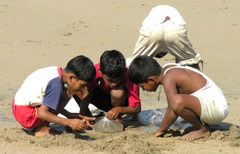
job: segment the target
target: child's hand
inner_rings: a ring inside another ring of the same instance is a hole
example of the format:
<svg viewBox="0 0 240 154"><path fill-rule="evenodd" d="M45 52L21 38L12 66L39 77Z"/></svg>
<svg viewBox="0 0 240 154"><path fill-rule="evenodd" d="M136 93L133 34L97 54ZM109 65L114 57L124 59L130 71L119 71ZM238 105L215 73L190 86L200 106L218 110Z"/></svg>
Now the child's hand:
<svg viewBox="0 0 240 154"><path fill-rule="evenodd" d="M68 126L72 128L72 130L79 131L81 131L88 128L86 121L87 120L81 119L69 119L69 121Z"/></svg>
<svg viewBox="0 0 240 154"><path fill-rule="evenodd" d="M118 118L120 114L120 108L119 107L115 107L113 108L107 112L106 117L111 120L114 120Z"/></svg>
<svg viewBox="0 0 240 154"><path fill-rule="evenodd" d="M163 137L163 136L166 132L165 131L157 130L155 133L155 137Z"/></svg>
<svg viewBox="0 0 240 154"><path fill-rule="evenodd" d="M87 126L91 128L92 126L95 122L95 118L86 116L79 115L79 118L85 120L87 125Z"/></svg>

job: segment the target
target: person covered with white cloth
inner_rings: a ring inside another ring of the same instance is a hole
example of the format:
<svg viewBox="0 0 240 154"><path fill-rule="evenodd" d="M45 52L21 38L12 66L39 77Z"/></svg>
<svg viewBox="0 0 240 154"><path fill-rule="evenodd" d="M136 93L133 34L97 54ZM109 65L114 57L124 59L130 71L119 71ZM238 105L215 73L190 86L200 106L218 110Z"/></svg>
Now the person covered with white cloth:
<svg viewBox="0 0 240 154"><path fill-rule="evenodd" d="M202 60L200 54L195 52L187 36L187 30L185 21L181 15L178 10L171 6L167 5L158 5L152 9L148 15L144 20L140 29L140 35L137 41L133 52L131 56L125 60L128 67L133 59L140 55L146 55L152 57L162 58L164 56L168 53L176 58L176 62L182 65L187 65L199 69L199 64Z"/></svg>

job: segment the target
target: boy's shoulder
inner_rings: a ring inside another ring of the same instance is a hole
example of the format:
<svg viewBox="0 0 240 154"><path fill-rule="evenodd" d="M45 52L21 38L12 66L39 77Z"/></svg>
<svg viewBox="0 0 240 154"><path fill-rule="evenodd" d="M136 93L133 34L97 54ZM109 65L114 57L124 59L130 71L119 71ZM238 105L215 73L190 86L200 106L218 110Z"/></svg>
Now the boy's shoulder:
<svg viewBox="0 0 240 154"><path fill-rule="evenodd" d="M164 85L175 84L185 89L191 89L190 87L194 88L195 87L200 85L203 86L206 84L206 80L208 80L207 76L205 75L201 72L194 68L187 66L181 66L179 67L173 67L167 70L167 74L165 71L164 80L163 78L163 83Z"/></svg>
<svg viewBox="0 0 240 154"><path fill-rule="evenodd" d="M174 83L178 81L179 83L179 81L188 80L186 79L190 76L191 72L186 71L184 68L176 66L169 66L171 67L164 68L163 71L163 84L167 82L171 82Z"/></svg>
<svg viewBox="0 0 240 154"><path fill-rule="evenodd" d="M24 83L27 84L27 83L31 85L32 84L38 86L43 85L41 84L45 85L52 81L53 80L57 78L59 79L57 80L62 80L62 68L58 66L51 66L43 68L42 68L35 71L26 78L25 81L28 81Z"/></svg>

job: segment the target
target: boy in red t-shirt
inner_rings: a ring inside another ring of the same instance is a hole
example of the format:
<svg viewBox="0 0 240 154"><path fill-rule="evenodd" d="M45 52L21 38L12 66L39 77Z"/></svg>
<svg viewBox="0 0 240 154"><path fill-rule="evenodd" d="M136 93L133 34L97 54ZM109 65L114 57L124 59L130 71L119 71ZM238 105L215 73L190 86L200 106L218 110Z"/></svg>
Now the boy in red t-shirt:
<svg viewBox="0 0 240 154"><path fill-rule="evenodd" d="M130 82L128 78L128 71L126 67L125 60L124 56L118 51L114 50L108 50L103 53L100 58L100 64L95 64L96 73L96 77L95 77L92 89L91 101L90 102L103 111L107 112L106 117L109 119L113 120L121 118L121 116L125 114L129 114L133 115L138 113L141 111L141 107L139 95L139 90L138 86Z"/></svg>

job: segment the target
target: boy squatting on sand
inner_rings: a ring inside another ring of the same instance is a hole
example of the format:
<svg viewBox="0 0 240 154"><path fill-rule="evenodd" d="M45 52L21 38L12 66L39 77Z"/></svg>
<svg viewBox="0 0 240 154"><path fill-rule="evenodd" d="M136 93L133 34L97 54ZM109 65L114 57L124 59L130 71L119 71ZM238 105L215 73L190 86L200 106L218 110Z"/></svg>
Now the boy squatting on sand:
<svg viewBox="0 0 240 154"><path fill-rule="evenodd" d="M220 88L208 77L204 74L197 70L191 67L187 66L181 66L178 64L169 64L162 68L153 58L146 56L139 56L134 59L129 68L129 77L130 81L139 85L143 90L150 91L155 91L161 83L164 88L166 94L168 105L167 109L160 127L155 134L156 138L162 136L167 132L169 127L175 122L178 116L191 123L193 127L186 132L186 134L181 137L184 140L193 140L202 138L210 136L210 131L208 128L208 124L216 124L221 122L226 117L228 113L228 109L227 102Z"/></svg>
<svg viewBox="0 0 240 154"><path fill-rule="evenodd" d="M44 136L49 134L50 130L48 126L50 122L64 125L69 126L73 130L80 131L92 126L88 122L95 119L78 115L80 113L70 113L63 108L72 96L77 97L83 101L88 94L87 88L89 82L93 81L95 74L95 69L93 64L91 60L84 56L77 56L69 61L65 69L56 66L48 67L37 70L28 76L17 92L13 100L12 105L12 111L14 115L16 120L20 123L23 128L35 130L35 136L38 137ZM61 113L69 119L62 118L57 116L58 113Z"/></svg>
<svg viewBox="0 0 240 154"><path fill-rule="evenodd" d="M137 85L130 82L128 78L128 70L126 67L125 59L123 55L119 51L115 50L107 50L101 55L100 59L100 63L95 64L96 75L93 83L89 88L91 92L91 97L89 102L96 106L97 108L102 110L106 112L106 117L111 120L121 120L122 115L126 114L131 115L135 115L141 111L141 105L139 95L139 89ZM90 116L91 114L86 106L83 111L86 115Z"/></svg>
<svg viewBox="0 0 240 154"><path fill-rule="evenodd" d="M140 55L146 55L152 57L162 58L164 56L168 53L176 58L176 62L182 65L188 65L193 67L199 69L198 63L202 62L200 54L196 53L193 48L187 36L187 30L185 21L181 15L178 10L171 6L167 5L158 5L152 9L148 15L144 20L140 29L140 34L132 54L131 57L126 59L127 66L129 66L132 60L136 57Z"/></svg>

